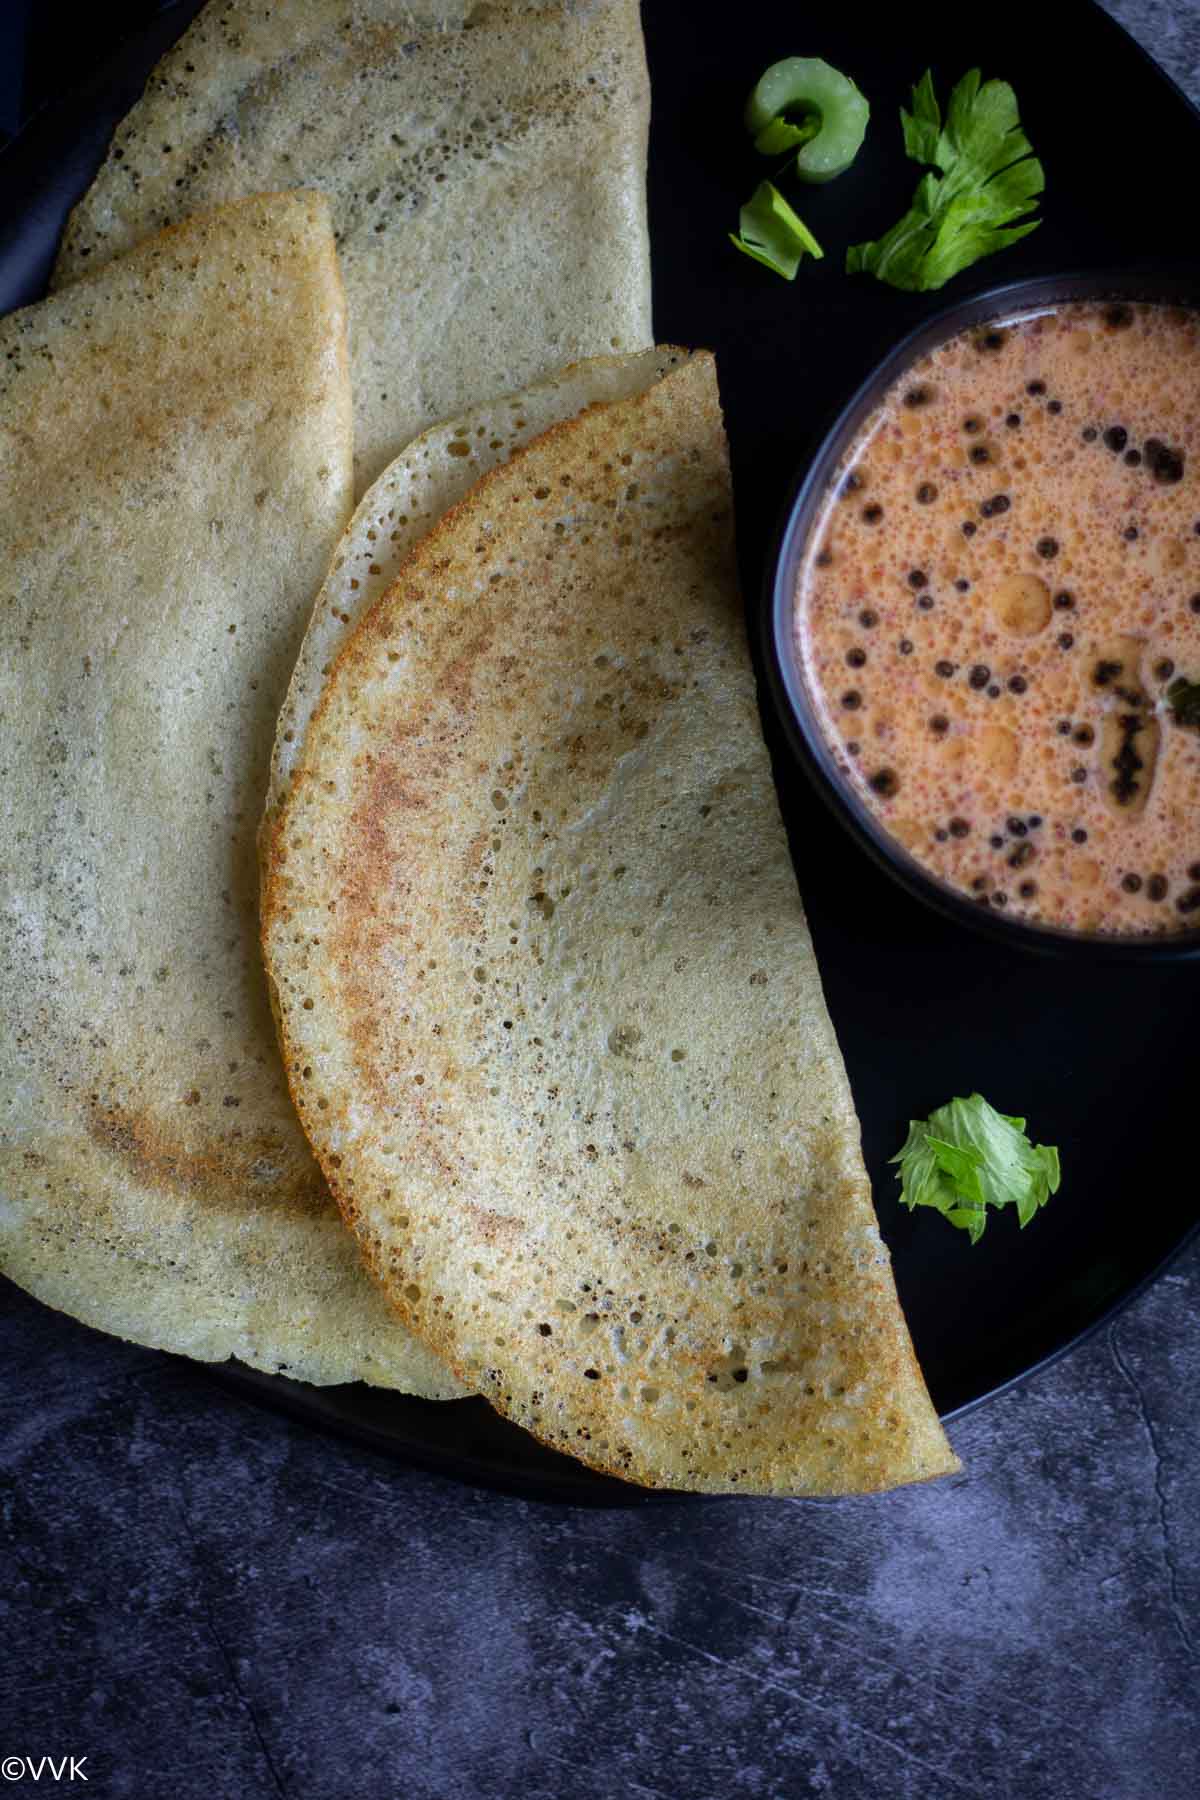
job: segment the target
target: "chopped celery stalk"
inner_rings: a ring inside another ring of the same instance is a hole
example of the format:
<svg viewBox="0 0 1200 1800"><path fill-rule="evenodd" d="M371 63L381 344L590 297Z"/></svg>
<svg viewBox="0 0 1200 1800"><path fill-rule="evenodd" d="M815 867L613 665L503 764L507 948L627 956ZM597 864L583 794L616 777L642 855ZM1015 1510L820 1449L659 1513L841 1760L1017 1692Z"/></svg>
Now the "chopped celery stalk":
<svg viewBox="0 0 1200 1800"><path fill-rule="evenodd" d="M804 254L820 259L824 253L814 236L771 183L763 181L740 211L740 235L730 234L731 242L741 251L789 280L793 279Z"/></svg>
<svg viewBox="0 0 1200 1800"><path fill-rule="evenodd" d="M795 161L795 174L805 182L828 182L848 169L863 142L869 117L869 104L853 82L821 59L792 57L774 64L765 71L748 99L744 120L761 152L774 155L792 147L775 127L795 127L807 132L807 140L801 143ZM817 127L815 133L807 130L814 119Z"/></svg>
<svg viewBox="0 0 1200 1800"><path fill-rule="evenodd" d="M754 139L754 149L764 155L773 156L785 154L806 144L818 134L821 128L820 120L815 115L798 124L781 117L773 119Z"/></svg>

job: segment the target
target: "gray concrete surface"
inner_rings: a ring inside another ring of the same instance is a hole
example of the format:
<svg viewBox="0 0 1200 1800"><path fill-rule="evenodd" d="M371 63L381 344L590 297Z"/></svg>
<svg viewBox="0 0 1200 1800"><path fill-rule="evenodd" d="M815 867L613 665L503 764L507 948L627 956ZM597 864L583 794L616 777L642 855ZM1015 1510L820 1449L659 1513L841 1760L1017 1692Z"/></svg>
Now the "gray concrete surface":
<svg viewBox="0 0 1200 1800"><path fill-rule="evenodd" d="M761 1800L808 1795L869 1800L1191 1800L1200 1790L1197 1677L1200 1642L1200 1250L1187 1256L1115 1323L1047 1371L961 1420L953 1434L968 1471L951 1481L878 1499L832 1503L720 1501L590 1513L499 1497L419 1474L216 1393L188 1366L102 1339L15 1295L0 1325L4 1367L0 1423L8 1568L0 1598L6 1651L0 1696L0 1753L87 1754L92 1793L108 1796L403 1800L558 1800L571 1794Z"/></svg>
<svg viewBox="0 0 1200 1800"><path fill-rule="evenodd" d="M0 1301L0 1778L17 1793L76 1791L135 1800L465 1800L648 1796L655 1800L969 1800L1194 1800L1200 1783L1200 1248L1194 1249L1115 1322L1046 1371L962 1420L953 1433L967 1472L948 1483L865 1502L667 1505L630 1512L581 1512L498 1497L414 1472L228 1397L190 1366L96 1336L6 1288ZM1200 98L1200 5L1121 0L1110 8ZM83 1757L88 1783L12 1777L6 1757Z"/></svg>

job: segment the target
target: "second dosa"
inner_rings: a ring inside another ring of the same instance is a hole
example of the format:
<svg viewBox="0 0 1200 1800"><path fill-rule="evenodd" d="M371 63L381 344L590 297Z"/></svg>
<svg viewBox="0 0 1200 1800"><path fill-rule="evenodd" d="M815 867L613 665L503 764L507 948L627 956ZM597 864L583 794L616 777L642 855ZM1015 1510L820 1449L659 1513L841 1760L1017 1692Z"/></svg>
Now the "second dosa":
<svg viewBox="0 0 1200 1800"><path fill-rule="evenodd" d="M733 567L729 479L712 360L697 356L648 389L553 429L484 480L423 541L338 657L308 729L272 846L263 923L294 1098L338 1200L405 1320L502 1411L584 1461L644 1482L695 1489L819 1494L874 1489L956 1468L917 1369L871 1204L856 1119L795 885L761 734Z"/></svg>

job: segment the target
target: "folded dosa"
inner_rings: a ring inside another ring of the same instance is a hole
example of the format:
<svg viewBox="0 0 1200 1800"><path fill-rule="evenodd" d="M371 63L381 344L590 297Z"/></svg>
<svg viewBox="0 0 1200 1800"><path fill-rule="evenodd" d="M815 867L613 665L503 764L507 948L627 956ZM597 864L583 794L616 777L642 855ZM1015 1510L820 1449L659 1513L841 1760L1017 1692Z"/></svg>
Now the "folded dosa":
<svg viewBox="0 0 1200 1800"><path fill-rule="evenodd" d="M436 1359L404 1332L359 1263L288 1100L258 952L256 835L275 722L310 606L350 507L352 434L342 291L325 200L299 194L259 197L189 220L70 290L0 321L0 1032L0 1267L35 1295L106 1331L210 1360L229 1357L322 1382L362 1378L435 1395L460 1391Z"/></svg>
<svg viewBox="0 0 1200 1800"><path fill-rule="evenodd" d="M957 1467L921 1380L873 1213L854 1112L795 884L760 730L733 566L729 477L713 366L699 355L648 389L552 429L485 478L422 542L339 654L308 727L268 858L263 933L295 1101L337 1198L403 1318L502 1412L590 1464L648 1483L693 1489L818 1494L877 1489Z"/></svg>
<svg viewBox="0 0 1200 1800"><path fill-rule="evenodd" d="M668 348L584 360L525 390L495 399L424 432L372 483L343 535L309 622L277 729L267 814L274 812L298 759L309 719L334 659L360 618L391 583L420 539L488 472L537 435L592 405L644 390L677 361L682 353Z"/></svg>
<svg viewBox="0 0 1200 1800"><path fill-rule="evenodd" d="M583 357L650 343L650 280L644 183L650 93L636 0L212 0L159 65L142 98L119 128L97 179L68 222L55 283L71 280L197 208L265 190L312 186L331 200L348 301L359 492L426 426Z"/></svg>

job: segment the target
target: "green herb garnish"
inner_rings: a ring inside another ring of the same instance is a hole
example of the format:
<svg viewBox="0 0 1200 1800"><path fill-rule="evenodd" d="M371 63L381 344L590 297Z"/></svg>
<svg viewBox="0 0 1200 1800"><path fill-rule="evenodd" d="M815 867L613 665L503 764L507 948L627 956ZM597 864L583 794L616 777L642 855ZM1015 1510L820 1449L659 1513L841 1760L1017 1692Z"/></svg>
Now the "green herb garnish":
<svg viewBox="0 0 1200 1800"><path fill-rule="evenodd" d="M927 173L918 184L910 210L879 240L853 246L847 251L846 272L864 272L905 291L932 291L976 261L1014 243L1038 227L1039 219L1016 224L1033 210L1045 184L1043 170L1020 126L1015 95L1010 84L995 79L981 85L980 70L972 69L951 92L944 129L929 70L913 91L913 113L901 111L905 148L912 160L935 166L942 174Z"/></svg>
<svg viewBox="0 0 1200 1800"><path fill-rule="evenodd" d="M1181 677L1171 683L1167 691L1167 701L1174 714L1176 723L1182 726L1200 728L1200 683L1192 683Z"/></svg>
<svg viewBox="0 0 1200 1800"><path fill-rule="evenodd" d="M801 123L795 123L781 115L771 120L754 138L754 147L761 155L774 156L787 154L793 149L799 149L816 137L821 129L820 119L812 114Z"/></svg>
<svg viewBox="0 0 1200 1800"><path fill-rule="evenodd" d="M741 251L789 280L793 279L802 258L806 253L820 259L824 253L816 239L774 186L764 181L740 211L740 235L730 234L731 242Z"/></svg>
<svg viewBox="0 0 1200 1800"><path fill-rule="evenodd" d="M745 122L760 153L774 156L797 150L793 171L802 182L826 182L846 171L861 147L869 119L869 104L852 80L820 59L791 57L771 65L760 78L746 103Z"/></svg>
<svg viewBox="0 0 1200 1800"><path fill-rule="evenodd" d="M900 1164L901 1202L912 1209L919 1205L933 1206L954 1224L967 1230L974 1245L984 1233L988 1206L1016 1205L1020 1227L1024 1228L1060 1185L1060 1163L1057 1148L1032 1144L1025 1134L1026 1119L1002 1115L977 1093L966 1099L957 1097L922 1121L910 1121L909 1139L891 1162Z"/></svg>

